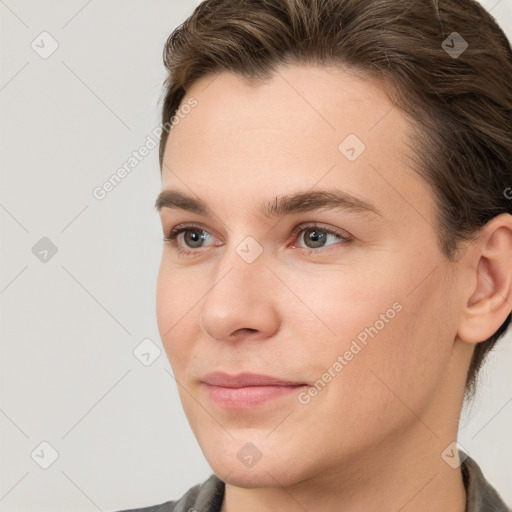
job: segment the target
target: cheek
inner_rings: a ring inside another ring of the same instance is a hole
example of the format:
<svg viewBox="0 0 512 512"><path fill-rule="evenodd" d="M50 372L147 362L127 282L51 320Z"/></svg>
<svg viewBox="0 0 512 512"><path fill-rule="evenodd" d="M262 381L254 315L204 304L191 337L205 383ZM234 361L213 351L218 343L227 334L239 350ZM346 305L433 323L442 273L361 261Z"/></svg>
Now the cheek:
<svg viewBox="0 0 512 512"><path fill-rule="evenodd" d="M305 274L287 276L290 286L302 302L295 312L297 323L310 332L317 332L316 338L311 342L317 347L327 345L339 350L349 345L359 335L361 342L369 335L365 329L376 327L378 332L383 332L402 314L397 310L402 310L401 301L403 296L402 285L389 271L382 270L382 266L368 266L356 268L342 267L318 270ZM282 313L285 315L290 314L289 310Z"/></svg>
<svg viewBox="0 0 512 512"><path fill-rule="evenodd" d="M368 269L357 273L340 271L328 274L318 272L313 280L308 279L309 286L297 279L294 284L299 296L304 297L311 311L315 313L296 317L297 324L306 335L302 337L306 354L310 354L313 377L318 378L330 371L336 375L323 393L334 411L340 402L364 414L401 406L395 394L407 403L421 405L433 391L450 360L454 337L449 291L440 269L423 281L430 268L435 266L431 259L428 264L410 259L408 266L396 261L387 265L384 257L378 271Z"/></svg>
<svg viewBox="0 0 512 512"><path fill-rule="evenodd" d="M192 347L191 339L198 331L197 320L194 320L194 307L204 293L195 286L190 286L190 282L200 283L201 281L190 276L186 277L183 272L168 267L165 262L165 250L157 279L156 302L156 308L157 322L161 340L165 349L170 363L173 368L183 365L188 358L188 354Z"/></svg>

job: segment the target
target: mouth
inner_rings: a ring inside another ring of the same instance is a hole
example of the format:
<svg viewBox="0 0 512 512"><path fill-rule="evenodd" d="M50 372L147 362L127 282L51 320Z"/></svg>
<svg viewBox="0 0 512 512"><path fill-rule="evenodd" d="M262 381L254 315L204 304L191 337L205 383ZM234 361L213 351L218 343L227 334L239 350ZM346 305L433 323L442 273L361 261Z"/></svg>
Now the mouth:
<svg viewBox="0 0 512 512"><path fill-rule="evenodd" d="M250 373L244 373L232 376L221 372L215 372L206 375L202 380L207 389L210 400L219 406L228 409L244 409L262 405L268 401L286 397L298 391L307 384L302 382L286 380L270 376Z"/></svg>

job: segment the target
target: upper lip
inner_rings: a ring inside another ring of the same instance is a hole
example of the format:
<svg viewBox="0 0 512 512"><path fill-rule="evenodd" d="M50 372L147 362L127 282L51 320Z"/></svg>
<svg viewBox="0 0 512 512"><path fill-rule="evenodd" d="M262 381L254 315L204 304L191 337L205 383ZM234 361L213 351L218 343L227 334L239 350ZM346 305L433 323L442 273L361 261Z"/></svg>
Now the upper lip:
<svg viewBox="0 0 512 512"><path fill-rule="evenodd" d="M212 372L203 377L203 382L209 385L233 388L237 388L253 386L295 386L304 385L301 382L285 380L278 378L261 374L247 373L241 373L237 375L231 375L220 372Z"/></svg>

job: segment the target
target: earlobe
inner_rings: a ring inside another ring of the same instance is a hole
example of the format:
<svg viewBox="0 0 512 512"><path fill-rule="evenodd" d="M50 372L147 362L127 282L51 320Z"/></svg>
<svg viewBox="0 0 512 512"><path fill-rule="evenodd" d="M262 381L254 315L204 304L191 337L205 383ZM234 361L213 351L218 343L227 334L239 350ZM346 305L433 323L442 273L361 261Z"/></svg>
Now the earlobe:
<svg viewBox="0 0 512 512"><path fill-rule="evenodd" d="M484 341L494 334L506 319L512 310L512 215L506 214L501 214L490 221L483 227L474 248L478 252L470 251L473 261L470 270L472 274L471 282L476 283L473 287L467 300L458 330L458 337L469 343L476 343Z"/></svg>

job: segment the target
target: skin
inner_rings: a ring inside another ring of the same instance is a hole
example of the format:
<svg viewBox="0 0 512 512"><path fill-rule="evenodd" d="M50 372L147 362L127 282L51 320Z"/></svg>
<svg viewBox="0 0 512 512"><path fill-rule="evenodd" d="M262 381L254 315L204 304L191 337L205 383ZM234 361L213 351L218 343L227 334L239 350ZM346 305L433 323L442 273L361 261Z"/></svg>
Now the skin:
<svg viewBox="0 0 512 512"><path fill-rule="evenodd" d="M206 77L194 83L185 96L197 99L198 105L172 129L165 150L161 189L175 189L204 201L215 214L207 216L165 206L160 212L164 235L182 223L207 231L203 246L190 255L177 252L177 245L165 241L157 287L157 316L160 333L178 384L184 410L210 466L227 485L222 511L368 511L464 511L466 496L459 468L452 469L440 455L456 439L467 370L475 344L495 332L511 310L512 216L500 215L483 228L478 239L466 245L454 263L443 257L435 233L435 205L431 189L413 170L407 150L412 128L407 118L392 106L381 87L346 70L288 64L266 82L251 86L230 72ZM398 302L402 308L307 404L298 402L298 392L243 410L228 410L213 403L201 378L208 372L221 371L233 375L243 372L261 373L304 383L308 391L363 332ZM374 204L382 215L333 209L293 213L279 218L262 215L260 205L296 191L316 191L335 187ZM293 228L310 222L351 235L350 243L330 235L322 247L307 245L307 229L292 237ZM356 134L367 149L353 162L337 148L348 134ZM249 235L261 245L262 253L248 264L235 249ZM251 468L242 464L236 454L249 441L263 456Z"/></svg>

